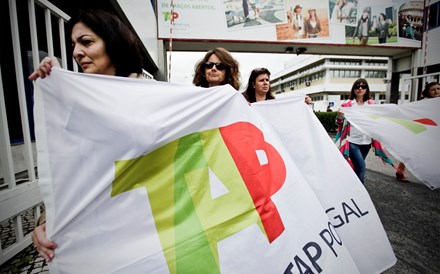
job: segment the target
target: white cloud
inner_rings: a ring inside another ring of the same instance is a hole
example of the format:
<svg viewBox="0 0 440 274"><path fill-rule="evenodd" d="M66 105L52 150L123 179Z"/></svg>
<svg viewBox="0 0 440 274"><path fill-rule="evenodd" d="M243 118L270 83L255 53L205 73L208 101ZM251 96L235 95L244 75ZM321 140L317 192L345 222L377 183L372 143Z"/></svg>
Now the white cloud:
<svg viewBox="0 0 440 274"><path fill-rule="evenodd" d="M233 57L239 62L240 67L239 67L241 75L241 90L244 90L247 84L250 73L254 68L265 67L272 73L272 75L284 69L284 63L296 57L296 55L286 54L253 53L244 53L232 52ZM206 52L171 52L171 72L170 74L171 78L170 82L175 83L192 84L195 64L201 59L203 58ZM169 53L167 59L169 60Z"/></svg>

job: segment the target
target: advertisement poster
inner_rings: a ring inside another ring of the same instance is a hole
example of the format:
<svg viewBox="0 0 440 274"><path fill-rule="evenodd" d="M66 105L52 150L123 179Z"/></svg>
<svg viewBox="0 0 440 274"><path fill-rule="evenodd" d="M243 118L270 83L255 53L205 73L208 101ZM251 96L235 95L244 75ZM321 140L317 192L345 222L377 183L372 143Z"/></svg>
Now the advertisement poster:
<svg viewBox="0 0 440 274"><path fill-rule="evenodd" d="M421 36L424 18L423 0L406 1L402 0L319 0L315 1L299 0L223 0L219 1L209 0L157 0L158 26L158 35L160 39L179 39L254 42L291 42L300 43L350 45L348 44L417 48L421 46Z"/></svg>

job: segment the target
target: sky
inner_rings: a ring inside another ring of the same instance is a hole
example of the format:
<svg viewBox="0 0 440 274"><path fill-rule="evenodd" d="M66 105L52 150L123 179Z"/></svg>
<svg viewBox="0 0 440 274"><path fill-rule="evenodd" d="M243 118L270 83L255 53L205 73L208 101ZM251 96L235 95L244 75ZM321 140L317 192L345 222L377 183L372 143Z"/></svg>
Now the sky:
<svg viewBox="0 0 440 274"><path fill-rule="evenodd" d="M265 67L270 71L272 75L284 70L284 62L294 59L296 55L288 54L246 53L231 52L232 56L239 62L239 68L241 76L241 82L242 84L240 90L244 90L248 81L250 73L254 68ZM194 71L194 67L197 62L203 58L206 52L171 52L171 78L170 82L184 84L192 84L192 82Z"/></svg>

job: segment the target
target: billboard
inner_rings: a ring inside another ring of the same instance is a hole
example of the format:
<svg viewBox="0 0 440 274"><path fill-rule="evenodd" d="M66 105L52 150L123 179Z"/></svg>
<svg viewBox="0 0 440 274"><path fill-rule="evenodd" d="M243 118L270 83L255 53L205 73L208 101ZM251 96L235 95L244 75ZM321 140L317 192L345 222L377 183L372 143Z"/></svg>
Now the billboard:
<svg viewBox="0 0 440 274"><path fill-rule="evenodd" d="M402 0L319 0L313 1L301 0L157 0L158 26L158 38L163 39L177 39L255 42L291 42L309 44L364 45L417 48L421 47L421 35L423 28L423 0L406 1Z"/></svg>

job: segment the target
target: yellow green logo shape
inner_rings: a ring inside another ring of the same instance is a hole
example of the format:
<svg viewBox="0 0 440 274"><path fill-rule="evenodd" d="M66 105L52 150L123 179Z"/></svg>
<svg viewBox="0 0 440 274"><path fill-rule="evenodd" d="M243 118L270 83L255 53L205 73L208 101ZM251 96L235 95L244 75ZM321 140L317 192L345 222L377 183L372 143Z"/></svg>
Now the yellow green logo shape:
<svg viewBox="0 0 440 274"><path fill-rule="evenodd" d="M398 124L402 126L415 134L417 134L427 130L427 127L423 125L436 126L438 125L432 120L428 118L423 118L415 120L399 119L400 118L389 117L377 115L371 115L370 117L374 119L377 119L382 118Z"/></svg>
<svg viewBox="0 0 440 274"><path fill-rule="evenodd" d="M246 122L239 122L224 127L193 133L166 144L152 152L134 159L115 161L115 178L112 184L112 197L137 188L145 188L151 207L155 224L170 273L220 273L217 243L222 240L256 223L270 244L284 232L284 225L276 207L271 198L283 185L286 177L286 170L284 162L277 150L264 140L264 135L256 126ZM228 191L214 198L211 194L210 175L212 172Z"/></svg>

